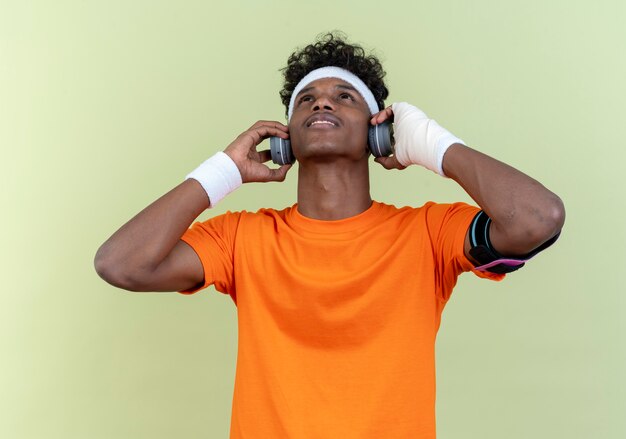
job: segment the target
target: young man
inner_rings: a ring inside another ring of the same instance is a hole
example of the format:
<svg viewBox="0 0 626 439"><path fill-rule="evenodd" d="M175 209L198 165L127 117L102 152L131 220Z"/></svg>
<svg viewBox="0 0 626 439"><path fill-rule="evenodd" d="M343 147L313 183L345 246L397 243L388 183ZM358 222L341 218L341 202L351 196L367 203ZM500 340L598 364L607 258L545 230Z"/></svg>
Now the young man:
<svg viewBox="0 0 626 439"><path fill-rule="evenodd" d="M564 222L564 208L559 198L536 181L509 166L472 149L412 105L400 102L384 109L383 102L388 93L383 81L384 72L378 60L331 34L289 57L281 98L287 109L288 126L276 121L259 121L239 136L224 150L203 163L180 184L134 217L101 246L94 261L98 272L110 284L132 291L177 291L188 295L210 285L232 297L238 312L239 344L230 438L435 438L435 339L444 307L460 273L470 270L482 277L499 280L556 239ZM418 208L398 208L371 200L369 189L368 127L394 118L395 155L375 159L387 169L401 169L416 163L458 182L479 205L428 203ZM298 165L298 203L283 210L263 209L255 213L230 212L189 227L198 215L244 182L283 181L291 165L273 169L263 164L270 159L269 151L256 151L257 145L270 135L290 140Z"/></svg>

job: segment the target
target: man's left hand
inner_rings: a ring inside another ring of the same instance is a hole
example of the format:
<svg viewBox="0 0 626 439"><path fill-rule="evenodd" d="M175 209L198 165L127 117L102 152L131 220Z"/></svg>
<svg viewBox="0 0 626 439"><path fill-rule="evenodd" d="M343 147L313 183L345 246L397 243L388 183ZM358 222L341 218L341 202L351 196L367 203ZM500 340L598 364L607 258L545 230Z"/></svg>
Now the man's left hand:
<svg viewBox="0 0 626 439"><path fill-rule="evenodd" d="M396 159L395 155L385 157L378 157L373 160L378 163L388 170L393 169L403 170L407 167L403 165ZM387 120L393 120L393 111L391 106L388 107L373 115L370 121L371 125L377 125Z"/></svg>

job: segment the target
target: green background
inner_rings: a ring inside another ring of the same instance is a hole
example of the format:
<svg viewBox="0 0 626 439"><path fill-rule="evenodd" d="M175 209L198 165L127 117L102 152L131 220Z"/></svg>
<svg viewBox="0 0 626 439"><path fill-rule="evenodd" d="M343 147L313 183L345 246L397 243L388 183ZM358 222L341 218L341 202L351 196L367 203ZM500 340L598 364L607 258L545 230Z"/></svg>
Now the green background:
<svg viewBox="0 0 626 439"><path fill-rule="evenodd" d="M444 314L437 344L439 438L626 438L624 287L621 282L625 245L622 171L624 158L626 8L622 0L593 2L560 1L316 2L86 1L0 1L0 119L2 228L0 330L0 438L227 438L236 360L237 327L236 309L230 298L209 289L188 297L173 293L130 293L107 285L94 271L93 258L98 247L137 212L181 182L185 175L259 119L285 120L278 94L282 67L291 51L312 41L320 33L337 28L382 57L393 101L410 101L471 146L523 170L563 197L568 214L560 242L501 284L463 275ZM372 161L372 197L388 203L418 206L427 201L470 201L457 184L418 167L388 172ZM200 219L231 210L289 206L296 201L296 170L292 169L285 183L245 185Z"/></svg>

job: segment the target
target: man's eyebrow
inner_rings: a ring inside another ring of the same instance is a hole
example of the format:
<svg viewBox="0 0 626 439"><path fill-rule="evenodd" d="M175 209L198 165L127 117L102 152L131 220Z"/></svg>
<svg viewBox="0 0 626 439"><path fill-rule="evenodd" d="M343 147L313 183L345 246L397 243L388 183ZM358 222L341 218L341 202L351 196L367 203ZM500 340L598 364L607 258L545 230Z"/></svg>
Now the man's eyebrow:
<svg viewBox="0 0 626 439"><path fill-rule="evenodd" d="M309 91L314 89L316 87L312 86L307 86L309 87L306 87L301 90L300 91L297 96L303 93L305 93Z"/></svg>
<svg viewBox="0 0 626 439"><path fill-rule="evenodd" d="M351 91L356 92L358 93L356 89L353 87L349 85L338 84L336 87L336 88L345 89Z"/></svg>

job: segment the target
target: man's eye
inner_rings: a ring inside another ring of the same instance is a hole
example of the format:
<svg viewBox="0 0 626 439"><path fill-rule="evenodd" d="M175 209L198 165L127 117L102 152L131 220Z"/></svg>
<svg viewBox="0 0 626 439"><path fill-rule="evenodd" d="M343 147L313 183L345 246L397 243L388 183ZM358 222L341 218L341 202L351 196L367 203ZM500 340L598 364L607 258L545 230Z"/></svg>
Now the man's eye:
<svg viewBox="0 0 626 439"><path fill-rule="evenodd" d="M345 99L354 100L352 96L350 94L346 93L342 93L341 95L340 93L340 98L343 99Z"/></svg>
<svg viewBox="0 0 626 439"><path fill-rule="evenodd" d="M308 102L312 100L312 96L308 95L304 95L306 96L302 96L299 100L300 103L304 102Z"/></svg>

